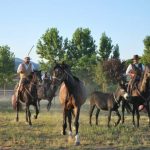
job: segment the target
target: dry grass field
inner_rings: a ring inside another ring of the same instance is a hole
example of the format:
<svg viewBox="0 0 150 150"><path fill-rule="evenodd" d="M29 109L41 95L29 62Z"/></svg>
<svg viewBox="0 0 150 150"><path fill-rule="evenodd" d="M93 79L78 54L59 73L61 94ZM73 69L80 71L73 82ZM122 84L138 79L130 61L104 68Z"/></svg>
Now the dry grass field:
<svg viewBox="0 0 150 150"><path fill-rule="evenodd" d="M16 114L12 109L10 99L10 97L0 97L0 150L28 150L60 150L101 150L114 149L112 150L121 149L119 150L126 149L137 149L141 150L146 149L150 149L150 128L148 127L147 114L141 114L140 123L140 128L133 128L131 121L132 118L130 114L126 114L125 123L124 125L121 124L116 127L112 126L116 118L115 114L112 114L111 128L107 128L106 123L107 125L107 112L101 112L99 118L99 126L94 125L95 121L95 116L93 116L93 126L91 127L88 122L88 116L89 106L88 101L84 104L81 111L80 120L80 126L79 130L80 134L80 140L81 144L78 146L74 146L74 140L68 140L68 135L64 136L60 134L62 125L62 110L57 99L53 103L50 112L47 112L46 107L46 101L43 100L39 116L37 120L32 119L33 126L31 127L25 123L25 113L21 111L19 116L20 118L19 122L15 122L15 118ZM34 114L34 110L31 106L32 111L32 115Z"/></svg>

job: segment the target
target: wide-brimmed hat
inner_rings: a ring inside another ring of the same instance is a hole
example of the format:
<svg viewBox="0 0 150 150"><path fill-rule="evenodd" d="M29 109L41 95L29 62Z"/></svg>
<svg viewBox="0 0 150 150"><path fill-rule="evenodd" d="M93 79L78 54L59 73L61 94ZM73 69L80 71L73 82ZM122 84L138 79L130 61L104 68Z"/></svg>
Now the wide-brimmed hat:
<svg viewBox="0 0 150 150"><path fill-rule="evenodd" d="M137 60L142 58L138 55L133 55L132 61L133 60Z"/></svg>
<svg viewBox="0 0 150 150"><path fill-rule="evenodd" d="M30 58L31 57L28 56L24 57L24 60L30 60Z"/></svg>

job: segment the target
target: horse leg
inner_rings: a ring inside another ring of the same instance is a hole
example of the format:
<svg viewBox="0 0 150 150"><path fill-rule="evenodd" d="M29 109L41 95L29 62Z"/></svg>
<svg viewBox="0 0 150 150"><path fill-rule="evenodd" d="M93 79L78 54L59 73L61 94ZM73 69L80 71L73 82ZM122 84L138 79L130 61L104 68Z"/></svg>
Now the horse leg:
<svg viewBox="0 0 150 150"><path fill-rule="evenodd" d="M124 124L124 116L125 106L125 102L123 100L122 105L122 124Z"/></svg>
<svg viewBox="0 0 150 150"><path fill-rule="evenodd" d="M49 111L51 107L51 102L52 101L48 100L47 109L47 111Z"/></svg>
<svg viewBox="0 0 150 150"><path fill-rule="evenodd" d="M79 124L78 119L79 121L80 108L81 107L76 107L75 110L75 123L74 123L76 131L75 140L75 145L79 145L80 143L78 132Z"/></svg>
<svg viewBox="0 0 150 150"><path fill-rule="evenodd" d="M31 113L29 109L29 105L27 104L26 106L28 119L29 121L29 125L31 126L32 125L31 120Z"/></svg>
<svg viewBox="0 0 150 150"><path fill-rule="evenodd" d="M38 108L39 112L40 110L40 100L39 98L37 102Z"/></svg>
<svg viewBox="0 0 150 150"><path fill-rule="evenodd" d="M72 121L72 110L70 110L72 109L68 110L68 117L69 129L69 138L72 139L72 129L71 125Z"/></svg>
<svg viewBox="0 0 150 150"><path fill-rule="evenodd" d="M95 107L95 105L91 105L90 107L89 116L89 124L92 125L92 121L91 120L93 111Z"/></svg>
<svg viewBox="0 0 150 150"><path fill-rule="evenodd" d="M101 109L97 108L96 115L96 125L98 125L98 118L100 110Z"/></svg>
<svg viewBox="0 0 150 150"><path fill-rule="evenodd" d="M132 119L133 127L135 127L135 117L134 119L135 115L135 105L133 105L132 115Z"/></svg>
<svg viewBox="0 0 150 150"><path fill-rule="evenodd" d="M136 107L136 111L137 119L137 127L139 127L139 122L140 116L139 112L138 107Z"/></svg>
<svg viewBox="0 0 150 150"><path fill-rule="evenodd" d="M28 122L28 115L27 106L25 110L26 110L26 122Z"/></svg>
<svg viewBox="0 0 150 150"><path fill-rule="evenodd" d="M36 120L39 113L39 108L38 110L37 102L34 107L36 112L36 115L35 113L34 117Z"/></svg>
<svg viewBox="0 0 150 150"><path fill-rule="evenodd" d="M19 103L20 93L19 90L17 94L16 107L16 114L17 112L16 116L16 120L18 123L19 119Z"/></svg>
<svg viewBox="0 0 150 150"><path fill-rule="evenodd" d="M116 123L115 124L116 127L120 122L121 118L121 116L119 112L117 108L116 113L117 117L118 115L118 119Z"/></svg>
<svg viewBox="0 0 150 150"><path fill-rule="evenodd" d="M64 108L63 113L63 123L62 127L63 127L62 135L66 135L66 131L67 125L66 120L67 116L67 112L66 108Z"/></svg>
<svg viewBox="0 0 150 150"><path fill-rule="evenodd" d="M108 122L107 126L110 127L109 123L110 125L111 115L112 110L110 108L109 110L108 113L109 111L108 116Z"/></svg>
<svg viewBox="0 0 150 150"><path fill-rule="evenodd" d="M149 120L149 128L150 126L150 111L149 106L149 102L147 102L145 107L147 111L148 115L148 120L149 118L148 122Z"/></svg>
<svg viewBox="0 0 150 150"><path fill-rule="evenodd" d="M19 119L19 101L17 99L16 106L16 114L17 112L16 116L16 120L18 123Z"/></svg>

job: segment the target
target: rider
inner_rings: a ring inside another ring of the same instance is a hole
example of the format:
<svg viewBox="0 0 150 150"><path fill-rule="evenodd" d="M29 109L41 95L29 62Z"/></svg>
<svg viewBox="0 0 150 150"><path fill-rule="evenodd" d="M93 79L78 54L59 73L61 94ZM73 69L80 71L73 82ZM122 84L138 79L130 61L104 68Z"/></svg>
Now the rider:
<svg viewBox="0 0 150 150"><path fill-rule="evenodd" d="M134 55L132 59L133 62L130 64L129 65L127 68L126 73L127 77L128 75L130 79L128 85L128 91L131 95L131 91L135 85L135 83L138 83L142 74L142 72L143 72L145 68L143 64L141 63L139 63L140 57L138 55Z"/></svg>
<svg viewBox="0 0 150 150"><path fill-rule="evenodd" d="M43 84L44 90L44 96L47 97L47 90L48 82L49 84L51 80L50 77L49 77L47 72L45 72L42 77Z"/></svg>
<svg viewBox="0 0 150 150"><path fill-rule="evenodd" d="M19 84L17 90L17 95L19 90L20 90L20 86L23 80L27 78L27 76L31 74L31 72L33 72L35 68L34 65L30 62L30 58L31 57L27 56L23 59L25 60L18 66L17 72L20 76Z"/></svg>
<svg viewBox="0 0 150 150"><path fill-rule="evenodd" d="M30 61L30 57L28 56L27 55L24 59L23 63L21 63L18 67L17 72L20 76L20 82L18 83L21 83L22 79L27 77L30 73L34 71L35 67L34 66Z"/></svg>

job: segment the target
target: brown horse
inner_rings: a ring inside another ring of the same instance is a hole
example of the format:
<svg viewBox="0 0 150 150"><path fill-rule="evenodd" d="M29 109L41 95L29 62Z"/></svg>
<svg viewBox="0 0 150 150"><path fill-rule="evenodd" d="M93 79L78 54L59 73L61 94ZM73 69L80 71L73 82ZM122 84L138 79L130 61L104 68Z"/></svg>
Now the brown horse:
<svg viewBox="0 0 150 150"><path fill-rule="evenodd" d="M61 64L56 64L56 65L53 70L52 83L53 88L55 88L59 86L60 84L59 98L60 102L63 106L63 129L62 134L65 135L66 133L67 123L67 119L68 117L69 129L69 136L73 137L72 136L72 129L71 125L72 117L72 112L74 113L75 119L75 124L74 122L75 128L75 132L76 130L75 137L75 144L78 145L80 144L79 135L78 136L79 120L80 110L82 105L83 105L87 97L86 90L84 85L77 77L73 76L68 65L63 63Z"/></svg>
<svg viewBox="0 0 150 150"><path fill-rule="evenodd" d="M90 125L92 125L92 124L91 120L93 111L95 107L97 108L96 117L96 125L98 125L98 117L100 110L105 110L109 112L108 117L108 122L107 126L109 127L110 126L111 116L111 112L114 111L115 111L118 117L118 119L116 123L115 124L116 127L119 123L121 119L121 116L118 110L118 109L120 105L120 101L122 100L122 96L125 100L128 98L128 94L122 86L121 84L120 84L115 93L105 93L98 91L93 92L89 98L90 104L89 121Z"/></svg>
<svg viewBox="0 0 150 150"><path fill-rule="evenodd" d="M130 97L129 101L133 106L133 110L132 114L133 118L132 123L133 121L133 126L135 126L135 118L134 120L135 113L136 111L137 119L137 127L139 127L139 121L140 117L139 110L139 106L142 105L146 108L148 114L149 122L149 127L150 125L150 111L149 107L150 95L150 65L146 65L148 66L145 66L145 70L143 75L141 77L139 82L134 84L134 85L131 91L131 99Z"/></svg>
<svg viewBox="0 0 150 150"><path fill-rule="evenodd" d="M12 97L12 101L14 105L14 107L16 107L17 114L16 119L16 121L19 121L19 113L20 107L19 107L21 103L24 103L26 108L25 107L26 113L26 122L28 122L30 126L31 124L32 126L31 119L31 113L29 108L31 104L32 105L33 105L36 111L36 115L34 117L36 120L39 112L37 104L37 99L38 101L37 94L37 83L39 78L38 78L36 70L35 72L33 72L26 78L28 79L23 79L20 86L19 90L17 90L16 88L15 93Z"/></svg>

